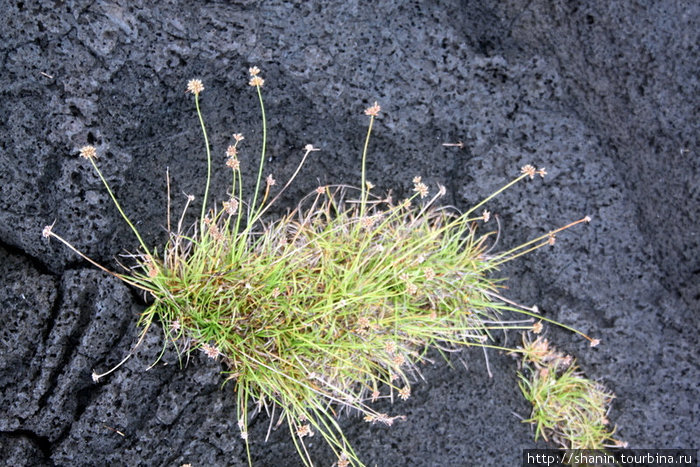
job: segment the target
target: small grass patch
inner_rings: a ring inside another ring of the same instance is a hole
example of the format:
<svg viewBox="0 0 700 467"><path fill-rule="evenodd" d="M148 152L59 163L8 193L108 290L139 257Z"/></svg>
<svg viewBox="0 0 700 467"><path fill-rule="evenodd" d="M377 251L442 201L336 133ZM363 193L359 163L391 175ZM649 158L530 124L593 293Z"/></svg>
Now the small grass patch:
<svg viewBox="0 0 700 467"><path fill-rule="evenodd" d="M533 406L531 417L525 421L535 425L535 438L542 438L564 449L589 450L601 450L614 447L626 447L626 443L613 438L615 429L611 427L607 417L610 405L614 397L603 385L586 378L571 356L560 353L542 336L532 339L524 335L520 354L524 372L519 373L520 387L525 397Z"/></svg>
<svg viewBox="0 0 700 467"><path fill-rule="evenodd" d="M446 353L466 346L499 347L491 338L494 331L531 329L535 318L546 320L533 309L516 305L500 296L500 279L493 277L501 264L553 242L558 232L590 220L586 217L504 252L491 251L496 230L484 228L491 216L483 204L518 182L545 175L546 171L527 164L511 182L464 213L438 204L446 189L439 185L433 195L419 175L413 179L413 196L399 201L378 193L366 177L366 161L372 128L381 110L377 103L364 111L370 121L361 158L362 177L359 189L340 185L319 186L281 219L271 220L265 215L317 148L307 144L295 173L280 190L272 175L263 179L267 134L260 70L251 67L249 82L259 97L263 133L256 185L252 193L244 193L237 150L244 137L236 133L226 152L226 166L232 175L230 189L222 203L211 206L208 201L212 168L211 150L198 98L205 88L198 79L189 82L205 143L207 174L199 218L192 226L182 228L195 197L190 195L176 225L171 225L169 206L167 224L170 239L160 252L146 245L132 222L128 219L97 165L97 150L89 145L79 153L92 164L141 247L136 266L123 273L113 273L87 257L47 226L43 236L60 240L91 263L150 295L153 301L140 319L144 334L155 322L162 327L167 342L175 346L181 356L198 350L222 364L226 383L235 385L240 433L248 449L248 422L252 412L264 411L270 416L270 428L286 423L302 461L313 464L304 442L307 437L319 433L337 457L337 466L361 465L360 457L345 438L336 416L343 410L359 411L367 422L390 425L403 416L377 412L372 403L380 399L408 399L427 349L432 346ZM92 375L96 381L110 372Z"/></svg>

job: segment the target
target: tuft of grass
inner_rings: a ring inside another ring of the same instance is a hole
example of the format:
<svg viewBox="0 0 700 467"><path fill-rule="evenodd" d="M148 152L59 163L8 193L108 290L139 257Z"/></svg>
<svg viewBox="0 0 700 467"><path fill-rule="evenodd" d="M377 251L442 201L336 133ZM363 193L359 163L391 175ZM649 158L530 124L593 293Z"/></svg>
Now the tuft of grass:
<svg viewBox="0 0 700 467"><path fill-rule="evenodd" d="M544 338L540 336L533 340L524 334L521 354L524 373L519 373L520 388L526 398L533 406L531 417L524 421L535 425L535 439L540 437L565 449L601 450L613 447L626 447L627 444L613 437L616 428L611 428L607 417L610 405L615 396L601 384L587 378L570 355L561 354Z"/></svg>
<svg viewBox="0 0 700 467"><path fill-rule="evenodd" d="M223 365L225 381L235 386L239 432L248 447L248 421L253 411L264 411L270 416L270 427L286 424L303 463L313 464L303 441L318 432L336 455L338 467L363 464L343 433L336 416L343 410L359 411L367 422L390 425L404 417L378 412L371 404L380 399L408 399L428 347L434 346L444 353L468 346L501 348L490 339L493 331L531 329L534 317L547 321L534 308L520 307L500 295L500 279L492 277L499 265L546 245L552 245L558 232L591 219L586 217L504 252L492 252L493 230L480 234L480 226L491 219L488 210L475 214L489 200L514 184L547 173L528 164L511 182L464 213L437 204L446 191L441 185L433 196L419 175L413 179L413 196L400 201L377 194L366 180L365 166L372 127L381 110L377 103L364 111L370 121L361 158L362 177L359 189L344 185L323 186L306 196L290 213L274 221L263 216L295 178L311 153L319 150L308 144L296 172L278 192L272 175L263 180L267 130L260 69L252 67L249 82L259 96L263 135L256 188L245 198L237 149L244 136L236 133L225 154L232 177L230 191L221 205L208 206L212 159L198 95L205 89L200 80L190 80L187 89L193 96L205 144L207 176L199 221L188 228L182 227L194 197L190 195L175 229L167 217L168 241L160 253L146 246L119 204L97 166L95 147L85 146L80 154L91 162L123 218L130 226L142 247L135 267L117 274L91 260L47 226L42 235L59 240L95 266L148 293L154 301L140 318L144 334L156 322L181 356L200 351ZM117 368L92 376L97 381Z"/></svg>

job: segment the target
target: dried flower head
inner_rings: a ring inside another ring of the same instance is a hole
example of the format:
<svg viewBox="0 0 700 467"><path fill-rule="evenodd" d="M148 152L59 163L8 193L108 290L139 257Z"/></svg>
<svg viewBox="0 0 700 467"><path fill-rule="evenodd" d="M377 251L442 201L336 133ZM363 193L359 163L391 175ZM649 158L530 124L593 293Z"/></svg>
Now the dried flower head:
<svg viewBox="0 0 700 467"><path fill-rule="evenodd" d="M260 69L256 66L254 66L248 69L249 73L252 76L256 76L260 73Z"/></svg>
<svg viewBox="0 0 700 467"><path fill-rule="evenodd" d="M96 149L93 145L87 145L80 148L79 153L80 151L80 156L86 159L93 159L97 158L97 154Z"/></svg>
<svg viewBox="0 0 700 467"><path fill-rule="evenodd" d="M53 221L55 222L50 225L45 226L42 231L42 236L45 238L49 238L52 234L52 229L54 226L56 221Z"/></svg>
<svg viewBox="0 0 700 467"><path fill-rule="evenodd" d="M370 320L366 317L362 317L358 318L357 323L358 328L358 332L363 333L367 331L370 327L371 325Z"/></svg>
<svg viewBox="0 0 700 467"><path fill-rule="evenodd" d="M541 168L536 172L542 177L540 178L544 178L545 175L547 175L545 168Z"/></svg>
<svg viewBox="0 0 700 467"><path fill-rule="evenodd" d="M239 204L238 200L234 198L232 198L228 201L224 201L223 203L223 207L227 214L231 216L235 214L238 210Z"/></svg>
<svg viewBox="0 0 700 467"><path fill-rule="evenodd" d="M316 188L315 192L320 195L325 193L326 188L322 186L320 186Z"/></svg>
<svg viewBox="0 0 700 467"><path fill-rule="evenodd" d="M212 224L209 228L210 236L211 234L212 238L218 242L224 243L226 242L226 238L216 224Z"/></svg>
<svg viewBox="0 0 700 467"><path fill-rule="evenodd" d="M312 437L314 434L309 424L306 424L299 426L296 431L297 431L297 435L302 438L307 436Z"/></svg>
<svg viewBox="0 0 700 467"><path fill-rule="evenodd" d="M237 147L234 145L229 145L226 151L226 156L229 157L236 157L237 155Z"/></svg>
<svg viewBox="0 0 700 467"><path fill-rule="evenodd" d="M273 175L268 175L266 178L266 184L269 186L273 186L276 184L276 180L271 176Z"/></svg>
<svg viewBox="0 0 700 467"><path fill-rule="evenodd" d="M236 142L240 142L240 141L244 140L244 136L240 133L236 133L232 135L232 136Z"/></svg>
<svg viewBox="0 0 700 467"><path fill-rule="evenodd" d="M195 199L194 195L190 195L192 194L188 195L187 194L187 198L188 202L191 202L195 200Z"/></svg>
<svg viewBox="0 0 700 467"><path fill-rule="evenodd" d="M556 235L552 232L551 231L548 235L548 238L547 243L552 246L555 244L556 240Z"/></svg>
<svg viewBox="0 0 700 467"><path fill-rule="evenodd" d="M422 179L422 177L420 176L416 176L412 179L412 183L416 184L421 183Z"/></svg>
<svg viewBox="0 0 700 467"><path fill-rule="evenodd" d="M226 166L230 168L235 171L240 169L240 160L234 157L229 157L226 162Z"/></svg>
<svg viewBox="0 0 700 467"><path fill-rule="evenodd" d="M525 351L530 355L532 360L541 360L545 358L551 354L548 341L546 338L538 337L534 342L530 342L525 345Z"/></svg>
<svg viewBox="0 0 700 467"><path fill-rule="evenodd" d="M433 269L434 268L428 267L424 269L424 273L426 280L430 281L431 280L435 278L435 273Z"/></svg>
<svg viewBox="0 0 700 467"><path fill-rule="evenodd" d="M197 96L204 90L204 87L202 81L198 79L193 79L188 81L187 86L187 92L189 92Z"/></svg>
<svg viewBox="0 0 700 467"><path fill-rule="evenodd" d="M485 209L482 213L483 222L486 223L490 220L491 215L490 211L486 210Z"/></svg>
<svg viewBox="0 0 700 467"><path fill-rule="evenodd" d="M249 85L255 87L262 87L264 84L264 80L259 76L254 76L249 80Z"/></svg>
<svg viewBox="0 0 700 467"><path fill-rule="evenodd" d="M219 349L214 346L212 346L208 344L202 344L201 349L209 358L216 359L220 354L220 353Z"/></svg>
<svg viewBox="0 0 700 467"><path fill-rule="evenodd" d="M398 393L399 397L403 400L407 400L410 396L411 395L411 391L410 386L405 386L399 390Z"/></svg>
<svg viewBox="0 0 700 467"><path fill-rule="evenodd" d="M369 229L373 227L375 223L376 219L372 216L365 216L360 220L361 226L365 229Z"/></svg>
<svg viewBox="0 0 700 467"><path fill-rule="evenodd" d="M429 192L428 188L424 183L420 182L414 185L414 192L418 193L419 194L421 198L425 198L428 194Z"/></svg>
<svg viewBox="0 0 700 467"><path fill-rule="evenodd" d="M521 173L525 175L531 177L529 178L534 179L534 177L537 172L537 171L533 165L527 164L521 168Z"/></svg>
<svg viewBox="0 0 700 467"><path fill-rule="evenodd" d="M536 334L540 334L542 332L543 328L543 326L542 321L536 321L532 326L532 332Z"/></svg>
<svg viewBox="0 0 700 467"><path fill-rule="evenodd" d="M308 144L304 147L305 151L309 152L316 151L320 151L320 149L316 148L311 144Z"/></svg>
<svg viewBox="0 0 700 467"><path fill-rule="evenodd" d="M159 270L154 260L150 255L146 260L147 272L148 277L150 278L154 278L158 276L159 272Z"/></svg>
<svg viewBox="0 0 700 467"><path fill-rule="evenodd" d="M385 345L385 351L390 354L394 354L396 352L397 348L397 346L395 342L393 341L388 341Z"/></svg>
<svg viewBox="0 0 700 467"><path fill-rule="evenodd" d="M373 117L377 117L381 109L381 108L375 100L374 105L364 110L365 115Z"/></svg>
<svg viewBox="0 0 700 467"><path fill-rule="evenodd" d="M590 342L590 347L595 347L599 345L600 344L600 340L598 339L592 339Z"/></svg>

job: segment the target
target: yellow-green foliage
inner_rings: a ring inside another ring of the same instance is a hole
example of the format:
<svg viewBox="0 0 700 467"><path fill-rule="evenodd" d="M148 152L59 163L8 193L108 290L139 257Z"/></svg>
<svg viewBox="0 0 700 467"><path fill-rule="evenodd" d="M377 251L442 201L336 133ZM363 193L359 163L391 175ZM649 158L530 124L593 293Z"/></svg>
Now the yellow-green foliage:
<svg viewBox="0 0 700 467"><path fill-rule="evenodd" d="M274 222L264 218L265 212L292 180L276 193L277 182L269 175L261 188L267 130L261 89L264 83L257 68L251 68L250 84L258 93L262 117L263 138L256 186L249 204L244 197L237 149L244 136L236 134L226 153L232 178L230 192L220 207L207 207L212 166L207 134L198 102L204 86L198 79L188 82L188 91L193 94L205 142L207 158L207 178L199 221L186 231L182 227L190 197L175 230L168 219L169 241L160 255L146 245L121 208L97 166L95 148L85 146L80 154L91 162L142 246L138 267L116 277L148 292L154 301L140 319L146 330L153 323L160 323L168 340L181 354L199 350L222 363L227 380L236 386L239 430L248 447L248 405L253 400L275 420L286 422L302 460L312 463L302 439L319 432L338 457L337 465L362 464L337 423L336 411L349 408L363 413L367 422L391 425L398 417L379 412L371 406L378 399L408 398L425 350L433 344L444 350L471 345L488 346L491 330L530 328L535 311L513 305L498 296L497 280L490 277L500 264L553 241L557 232L589 219L586 218L545 234L514 249L494 254L486 249L491 232L479 235L477 225L489 221L489 211L474 214L486 201L517 182L547 173L527 164L518 177L465 213L435 206L446 190L441 186L432 197L420 177L413 178L414 195L397 203L388 196L376 196L364 174L371 128L380 111L378 103L366 110L369 126L362 156L362 181L359 189L324 185L305 197L291 213ZM499 316L504 311L529 318L510 321ZM294 177L315 148L308 144ZM47 227L43 233L77 250Z"/></svg>
<svg viewBox="0 0 700 467"><path fill-rule="evenodd" d="M523 366L526 373L520 373L520 387L527 400L533 405L532 417L524 421L535 424L536 438L541 436L565 449L600 449L623 446L624 443L613 438L614 429L610 427L607 416L610 404L615 395L606 390L601 384L588 379L576 365L572 357L558 352L541 336L532 341L524 337L522 350Z"/></svg>

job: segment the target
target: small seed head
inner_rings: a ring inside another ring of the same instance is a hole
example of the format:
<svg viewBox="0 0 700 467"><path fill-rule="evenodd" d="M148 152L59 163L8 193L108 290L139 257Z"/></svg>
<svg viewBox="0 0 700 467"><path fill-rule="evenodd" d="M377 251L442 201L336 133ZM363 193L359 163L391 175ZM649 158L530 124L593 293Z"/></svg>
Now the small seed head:
<svg viewBox="0 0 700 467"><path fill-rule="evenodd" d="M188 81L187 86L187 92L189 92L197 96L204 90L204 87L202 81L198 79L193 79Z"/></svg>
<svg viewBox="0 0 700 467"><path fill-rule="evenodd" d="M297 428L297 435L302 438L307 436L312 437L314 434L309 424L305 424L300 426Z"/></svg>
<svg viewBox="0 0 700 467"><path fill-rule="evenodd" d="M86 159L93 159L97 158L97 154L96 149L93 145L87 145L80 148L80 156Z"/></svg>
<svg viewBox="0 0 700 467"><path fill-rule="evenodd" d="M234 198L232 198L228 201L224 201L223 204L224 209L227 213L227 214L231 216L235 214L238 210L239 204L238 200Z"/></svg>
<svg viewBox="0 0 700 467"><path fill-rule="evenodd" d="M364 317L360 317L357 321L358 331L362 333L367 331L370 327L371 325L370 320L366 317L362 316Z"/></svg>
<svg viewBox="0 0 700 467"><path fill-rule="evenodd" d="M259 76L254 76L249 80L249 85L255 87L262 87L264 84L264 80Z"/></svg>
<svg viewBox="0 0 700 467"><path fill-rule="evenodd" d="M220 353L219 349L214 346L212 346L208 344L203 344L201 348L204 353L210 358L215 359L220 355Z"/></svg>
<svg viewBox="0 0 700 467"><path fill-rule="evenodd" d="M536 334L540 334L542 332L543 328L543 326L542 321L536 321L532 326L532 332Z"/></svg>
<svg viewBox="0 0 700 467"><path fill-rule="evenodd" d="M420 182L414 185L414 192L415 192L419 194L421 198L425 198L429 193L428 187L424 184L424 183Z"/></svg>
<svg viewBox="0 0 700 467"><path fill-rule="evenodd" d="M365 115L373 117L377 117L379 113L381 110L381 108L376 101L375 101L373 105L364 111Z"/></svg>
<svg viewBox="0 0 700 467"><path fill-rule="evenodd" d="M148 257L147 262L146 260L147 266L147 274L149 278L154 278L158 276L159 271L157 266L155 262L152 257Z"/></svg>
<svg viewBox="0 0 700 467"><path fill-rule="evenodd" d="M361 219L361 226L365 229L370 229L375 223L375 218L371 216L366 216Z"/></svg>
<svg viewBox="0 0 700 467"><path fill-rule="evenodd" d="M235 157L229 157L226 162L226 166L230 168L235 171L240 169L240 161Z"/></svg>
<svg viewBox="0 0 700 467"><path fill-rule="evenodd" d="M52 229L55 224L55 222L50 225L45 226L42 231L42 236L45 238L49 238L52 234Z"/></svg>
<svg viewBox="0 0 700 467"><path fill-rule="evenodd" d="M521 168L521 173L530 177L530 179L534 179L534 177L537 172L537 171L533 165L527 164Z"/></svg>

